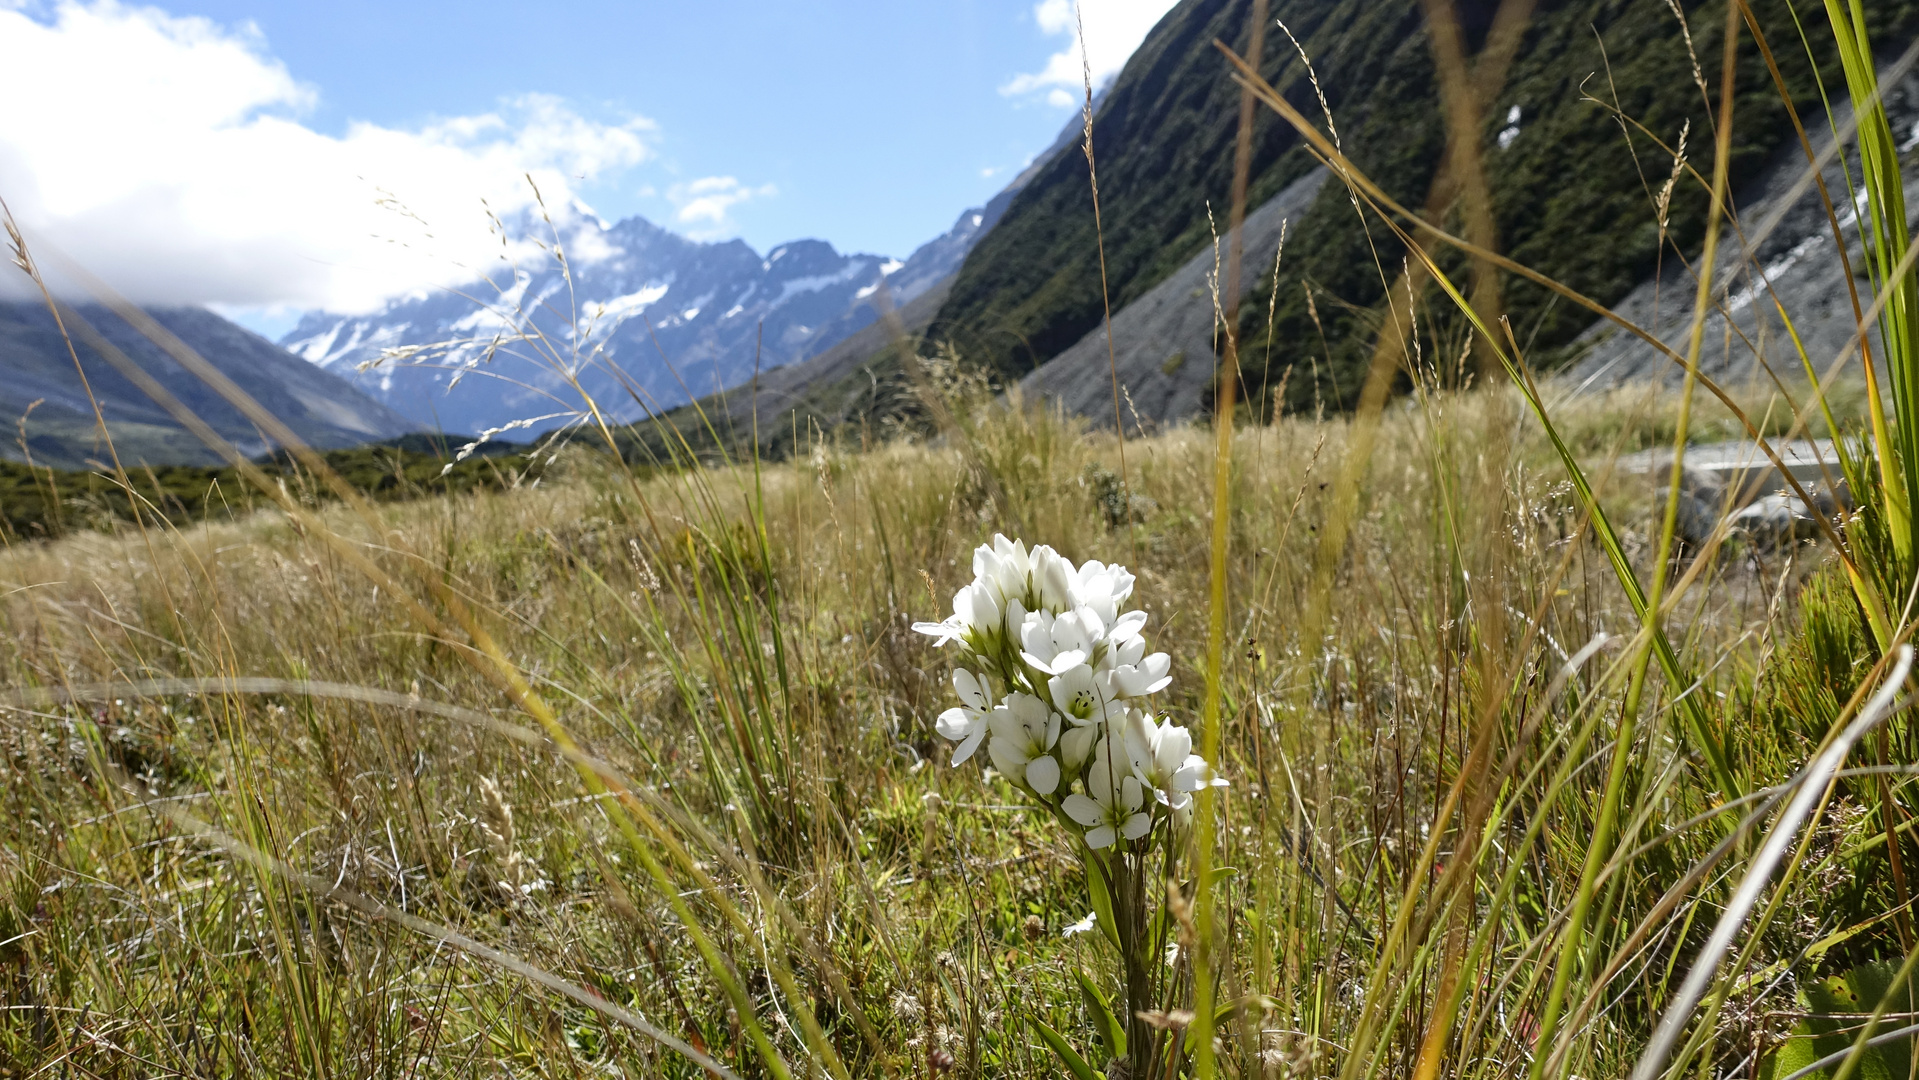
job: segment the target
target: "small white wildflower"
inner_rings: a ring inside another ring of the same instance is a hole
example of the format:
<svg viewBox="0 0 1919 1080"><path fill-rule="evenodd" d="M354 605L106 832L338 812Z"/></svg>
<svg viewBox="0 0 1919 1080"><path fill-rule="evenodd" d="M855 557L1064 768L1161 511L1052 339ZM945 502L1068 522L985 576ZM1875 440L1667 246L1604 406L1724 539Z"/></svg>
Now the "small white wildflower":
<svg viewBox="0 0 1919 1080"><path fill-rule="evenodd" d="M987 635L997 632L1000 628L1002 619L1001 607L989 588L979 581L958 590L954 597L954 614L940 623L918 622L912 626L915 631L935 637L936 647L957 640L970 644L983 644Z"/></svg>
<svg viewBox="0 0 1919 1080"><path fill-rule="evenodd" d="M1084 918L1063 928L1061 936L1065 938L1070 938L1080 934L1089 932L1094 928L1096 920L1096 912L1089 912Z"/></svg>
<svg viewBox="0 0 1919 1080"><path fill-rule="evenodd" d="M1073 723L1080 726L1096 724L1117 716L1123 711L1123 704L1115 694L1108 680L1100 679L1088 665L1080 664L1050 678L1047 683L1047 690L1053 705Z"/></svg>
<svg viewBox="0 0 1919 1080"><path fill-rule="evenodd" d="M936 729L941 736L960 744L954 752L952 764L958 765L969 759L989 732L988 715L992 710L990 688L983 678L962 667L953 672L953 682L963 705L943 712L936 722Z"/></svg>
<svg viewBox="0 0 1919 1080"><path fill-rule="evenodd" d="M1090 607L1110 626L1120 619L1119 607L1130 597L1135 580L1134 576L1123 567L1116 564L1109 566L1092 560L1079 566L1074 587L1080 603ZM1141 613L1141 624L1145 616Z"/></svg>
<svg viewBox="0 0 1919 1080"><path fill-rule="evenodd" d="M1095 659L1095 653L1104 642L1105 627L1093 609L1082 607L1054 617L1044 612L1035 612L1028 615L1020 629L1022 660L1049 675L1058 675Z"/></svg>
<svg viewBox="0 0 1919 1080"><path fill-rule="evenodd" d="M1137 840L1152 828L1152 816L1145 808L1144 789L1138 778L1110 759L1111 739L1100 741L1086 775L1086 791L1069 794L1060 807L1074 821L1087 829L1084 840L1089 848L1096 850L1115 845L1120 839Z"/></svg>
<svg viewBox="0 0 1919 1080"><path fill-rule="evenodd" d="M997 768L1017 784L1023 784L1042 797L1052 794L1058 787L1061 773L1059 760L1047 755L1059 739L1060 717L1038 699L1024 693L1013 693L988 716L992 737L988 745L989 754Z"/></svg>
<svg viewBox="0 0 1919 1080"><path fill-rule="evenodd" d="M973 566L976 580L990 588L1004 609L1010 601L1018 600L1023 604L1034 596L1032 584L1033 561L1022 543L1010 540L996 533L992 545L982 545L975 551Z"/></svg>
<svg viewBox="0 0 1919 1080"><path fill-rule="evenodd" d="M1112 694L1118 697L1141 697L1156 693L1170 684L1170 658L1164 653L1157 653L1139 658L1132 662L1121 662L1105 674ZM1143 642L1137 651L1143 653Z"/></svg>
<svg viewBox="0 0 1919 1080"><path fill-rule="evenodd" d="M1142 702L1171 684L1171 657L1147 651L1145 611L1125 611L1137 580L1125 567L1092 561L1076 566L1047 544L1031 547L997 534L973 553L974 580L954 593L952 614L940 622L917 622L912 628L935 639L935 646L957 642L963 655L952 677L959 704L940 714L933 727L954 744L953 764L973 759L985 743L988 780L996 773L1066 814L1091 849L1108 848L1143 838L1162 822L1179 829L1190 819L1197 790L1225 784L1193 750L1190 732L1168 720L1156 720Z"/></svg>
<svg viewBox="0 0 1919 1080"><path fill-rule="evenodd" d="M1041 608L1053 613L1065 612L1074 606L1074 587L1077 582L1077 572L1071 563L1046 544L1033 548L1031 578Z"/></svg>

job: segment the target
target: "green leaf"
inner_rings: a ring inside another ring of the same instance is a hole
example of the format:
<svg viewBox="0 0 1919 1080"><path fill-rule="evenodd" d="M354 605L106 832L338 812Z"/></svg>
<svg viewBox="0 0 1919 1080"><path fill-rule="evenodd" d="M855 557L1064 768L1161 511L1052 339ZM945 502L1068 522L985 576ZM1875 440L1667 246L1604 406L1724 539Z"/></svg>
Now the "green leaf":
<svg viewBox="0 0 1919 1080"><path fill-rule="evenodd" d="M1913 997L1911 989L1895 990L1893 983L1898 965L1879 960L1841 974L1824 977L1801 985L1801 1003L1811 1013L1760 1067L1761 1080L1783 1078L1826 1056L1848 1050L1854 1043L1860 1021L1840 1018L1867 1014L1884 1002L1890 1015L1912 1013ZM1852 1074L1858 1080L1901 1080L1910 1075L1911 1042L1903 1040L1867 1049ZM1840 1067L1836 1064L1812 1075L1817 1080L1832 1076ZM1881 1032L1892 1025L1882 1025Z"/></svg>
<svg viewBox="0 0 1919 1080"><path fill-rule="evenodd" d="M1262 1011L1277 1004L1263 995L1254 994L1221 1004L1216 1009L1214 1015L1214 1028L1218 1028L1243 1010L1252 1007Z"/></svg>
<svg viewBox="0 0 1919 1080"><path fill-rule="evenodd" d="M1109 1056L1115 1058L1125 1058L1127 1053L1127 1040L1124 1026L1114 1014L1108 1001L1086 974L1077 967L1073 972Z"/></svg>
<svg viewBox="0 0 1919 1080"><path fill-rule="evenodd" d="M1072 1048L1060 1034L1035 1016L1031 1021L1038 1033L1073 1076L1079 1080L1102 1080L1084 1058Z"/></svg>
<svg viewBox="0 0 1919 1080"><path fill-rule="evenodd" d="M1095 916L1096 926L1117 951L1120 946L1112 901L1103 871L1096 858L1089 852L1083 852L1082 857L1089 896Z"/></svg>

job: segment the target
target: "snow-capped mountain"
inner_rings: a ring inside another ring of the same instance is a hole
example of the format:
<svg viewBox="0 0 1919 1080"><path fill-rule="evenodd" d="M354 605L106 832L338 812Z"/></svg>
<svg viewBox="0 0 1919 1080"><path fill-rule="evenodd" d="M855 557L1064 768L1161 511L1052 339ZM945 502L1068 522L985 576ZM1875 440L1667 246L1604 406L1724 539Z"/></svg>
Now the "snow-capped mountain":
<svg viewBox="0 0 1919 1080"><path fill-rule="evenodd" d="M952 273L1010 200L1010 191L961 215L952 229L902 261L872 254L842 254L822 240L801 240L778 246L762 256L743 242L696 243L636 216L609 226L578 206L559 227L567 268L547 250L461 289L405 297L368 316L310 313L281 342L287 349L354 383L386 406L425 426L459 434L495 431L518 421L535 431L550 428L585 405L568 381L571 375L614 420L629 421L750 380L756 368L771 369L810 357L877 320L881 298L901 306Z"/></svg>

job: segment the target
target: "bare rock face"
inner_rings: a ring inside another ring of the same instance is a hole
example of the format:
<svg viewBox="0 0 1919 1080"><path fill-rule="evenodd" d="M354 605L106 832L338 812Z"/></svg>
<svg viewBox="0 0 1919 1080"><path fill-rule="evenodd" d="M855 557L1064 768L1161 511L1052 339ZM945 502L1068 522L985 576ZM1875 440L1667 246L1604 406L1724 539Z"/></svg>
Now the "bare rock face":
<svg viewBox="0 0 1919 1080"><path fill-rule="evenodd" d="M1725 484L1717 473L1707 470L1687 468L1682 470L1676 528L1679 536L1689 544L1697 546L1706 542L1719 520L1726 498Z"/></svg>
<svg viewBox="0 0 1919 1080"><path fill-rule="evenodd" d="M1851 499L1831 443L1823 440L1776 444L1773 449L1792 479L1812 502L1801 497L1771 460L1753 443L1737 442L1689 448L1680 479L1676 534L1692 547L1704 545L1723 521L1731 535L1762 549L1775 549L1818 534L1818 516L1831 517L1851 507ZM1613 467L1618 474L1644 476L1657 497L1668 493L1671 473L1670 451L1661 449L1622 457Z"/></svg>
<svg viewBox="0 0 1919 1080"><path fill-rule="evenodd" d="M1803 152L1795 141L1777 151L1766 167L1750 178L1736 177L1735 201L1744 234L1721 249L1714 272L1713 309L1706 317L1700 371L1732 390L1768 386L1767 368L1798 391L1807 381L1794 336L1821 373L1843 351L1852 350L1845 370L1858 373L1854 295L1862 305L1872 302L1859 232L1860 209L1846 207L1847 170L1858 176L1856 152L1850 150L1827 163L1821 174L1835 201L1854 281L1850 283ZM1559 378L1579 391L1649 381L1678 385L1684 370L1667 355L1602 319L1580 337L1577 358ZM1653 334L1681 356L1687 351L1696 291L1695 268L1668 257L1663 275L1644 282L1613 309L1616 313ZM1886 109L1895 132L1911 132L1919 122L1919 67L1903 72L1888 70L1883 84ZM1919 145L1909 138L1902 149L1902 169L1909 199L1919 192ZM1833 138L1823 122L1809 131L1816 152L1825 153ZM1852 116L1849 102L1834 100L1835 119L1843 128ZM1783 306L1794 324L1790 333L1779 318L1778 307Z"/></svg>
<svg viewBox="0 0 1919 1080"><path fill-rule="evenodd" d="M1220 251L1204 247L1169 277L1112 316L1111 354L1104 324L1021 380L1021 392L1058 400L1067 412L1086 416L1095 426L1110 427L1114 421L1114 374L1120 382L1121 418L1129 434L1176 422L1202 413L1217 369L1215 301L1211 278L1225 259L1223 236ZM1258 284L1260 272L1268 268L1287 222L1298 223L1329 175L1322 167L1293 183L1248 215L1243 224L1244 288L1249 291Z"/></svg>
<svg viewBox="0 0 1919 1080"><path fill-rule="evenodd" d="M1728 516L1728 524L1732 533L1743 537L1756 547L1767 549L1783 548L1795 542L1812 538L1818 531L1816 518L1810 507L1796 495L1782 491L1769 494Z"/></svg>

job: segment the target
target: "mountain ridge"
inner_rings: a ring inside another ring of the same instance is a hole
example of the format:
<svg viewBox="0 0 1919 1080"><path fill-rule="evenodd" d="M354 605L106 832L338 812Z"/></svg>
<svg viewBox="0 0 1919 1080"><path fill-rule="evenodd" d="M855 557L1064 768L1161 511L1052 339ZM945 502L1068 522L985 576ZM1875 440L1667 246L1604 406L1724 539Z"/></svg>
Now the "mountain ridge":
<svg viewBox="0 0 1919 1080"><path fill-rule="evenodd" d="M129 464L219 464L220 456L178 425L167 412L123 376L77 334L72 339L84 381L59 326L43 303L0 301L0 414L19 419L19 441L0 444L0 457L79 469L105 456L94 411L96 401L122 460ZM412 424L339 379L295 357L268 340L202 307L153 307L148 312L315 448L341 448L399 437L415 429ZM173 393L184 404L248 457L266 453L275 447L239 411L132 326L99 304L80 304L74 309L98 334Z"/></svg>
<svg viewBox="0 0 1919 1080"><path fill-rule="evenodd" d="M627 423L745 383L755 374L810 359L876 322L882 303L904 306L950 277L979 236L991 229L1017 189L1009 186L986 204L963 211L950 228L903 260L870 253L840 253L827 241L804 239L777 245L762 257L743 241L696 242L635 216L588 234L585 240L608 249L597 257L496 275L492 303L476 303L474 291L407 296L366 317L309 312L281 341L290 351L347 380L421 425L455 432L486 432L534 416L551 421L585 406L566 378L570 373L610 418ZM560 296L581 315L572 318L553 310ZM528 336L543 339L548 347L528 344Z"/></svg>

